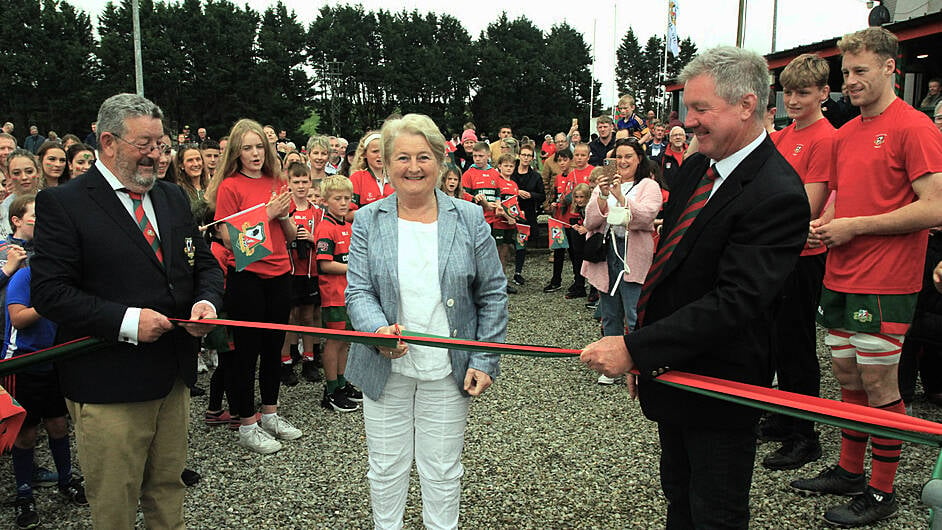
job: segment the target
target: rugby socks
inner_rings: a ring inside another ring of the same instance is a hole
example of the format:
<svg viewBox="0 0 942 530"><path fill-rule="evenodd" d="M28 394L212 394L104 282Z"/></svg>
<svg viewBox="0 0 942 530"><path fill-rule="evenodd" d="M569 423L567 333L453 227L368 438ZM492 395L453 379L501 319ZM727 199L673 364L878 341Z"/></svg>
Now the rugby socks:
<svg viewBox="0 0 942 530"><path fill-rule="evenodd" d="M901 440L887 439L873 435L871 441L872 463L872 473L869 485L886 493L892 493L894 489L893 485L900 458L902 444ZM902 414L906 414L904 402L900 399L887 404L874 407L880 409Z"/></svg>
<svg viewBox="0 0 942 530"><path fill-rule="evenodd" d="M346 386L347 382L345 378L343 373L338 373L338 375L337 384L339 388L343 388Z"/></svg>
<svg viewBox="0 0 942 530"><path fill-rule="evenodd" d="M339 381L340 380L327 380L326 383L326 388L327 394L333 394L333 392L339 388L340 388Z"/></svg>
<svg viewBox="0 0 942 530"><path fill-rule="evenodd" d="M18 497L32 497L33 493L31 484L34 467L33 456L34 458L34 449L25 449L14 445L11 450L13 468L16 484Z"/></svg>
<svg viewBox="0 0 942 530"><path fill-rule="evenodd" d="M49 437L48 443L59 477L58 484L64 486L70 484L72 472L71 456L68 435L57 439Z"/></svg>
<svg viewBox="0 0 942 530"><path fill-rule="evenodd" d="M869 434L845 428L841 430L841 446L839 466L846 471L856 474L862 474L864 470L864 460ZM862 390L850 390L841 388L842 402L856 404L864 406L869 406L868 398L866 392Z"/></svg>

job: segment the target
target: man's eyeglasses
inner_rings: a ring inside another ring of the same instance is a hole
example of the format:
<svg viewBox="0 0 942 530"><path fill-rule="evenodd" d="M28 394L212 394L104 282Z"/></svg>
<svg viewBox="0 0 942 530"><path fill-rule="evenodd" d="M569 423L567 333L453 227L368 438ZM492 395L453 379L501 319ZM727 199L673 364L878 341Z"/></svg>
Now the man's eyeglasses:
<svg viewBox="0 0 942 530"><path fill-rule="evenodd" d="M129 141L114 133L111 133L114 137L135 148L142 154L149 154L155 150L164 154L170 152L171 146L160 142L148 143L144 145L134 143Z"/></svg>
<svg viewBox="0 0 942 530"><path fill-rule="evenodd" d="M531 159L534 155L531 153L522 153L518 156L523 157L531 157Z"/></svg>

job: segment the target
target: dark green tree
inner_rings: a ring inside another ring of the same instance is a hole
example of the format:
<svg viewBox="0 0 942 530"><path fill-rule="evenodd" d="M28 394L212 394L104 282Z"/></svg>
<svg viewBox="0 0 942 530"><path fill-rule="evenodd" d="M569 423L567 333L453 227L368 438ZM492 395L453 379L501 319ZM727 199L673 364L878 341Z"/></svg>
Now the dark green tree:
<svg viewBox="0 0 942 530"><path fill-rule="evenodd" d="M278 129L285 129L293 135L300 134L299 127L309 115L308 106L311 92L309 79L303 68L306 61L306 33L304 28L297 20L293 11L289 12L280 0L276 5L267 9L263 15L258 35L258 63L255 70L255 76L252 80L258 95L255 117L265 123L271 122ZM295 143L303 144L306 139Z"/></svg>
<svg viewBox="0 0 942 530"><path fill-rule="evenodd" d="M323 6L317 17L308 28L308 65L314 70L315 110L324 117L322 128L329 131L335 130L348 136L354 141L366 130L378 127L389 112L382 97L381 89L386 72L381 63L382 45L377 28L376 15L363 9L362 5ZM328 79L327 74L329 62L333 62L338 66L339 76L335 79ZM336 112L332 112L331 102L337 105Z"/></svg>
<svg viewBox="0 0 942 530"><path fill-rule="evenodd" d="M587 134L587 117L591 108L597 111L600 107L597 96L601 84L595 83L595 101L593 101L592 86L593 81L590 68L592 60L589 51L589 47L584 40L583 35L564 22L553 26L547 35L544 56L546 58L545 87L548 97L542 100L548 106L544 111L543 126L554 132L570 130L572 118L582 118L583 132Z"/></svg>
<svg viewBox="0 0 942 530"><path fill-rule="evenodd" d="M527 135L534 139L545 126L545 111L556 97L547 77L548 66L542 56L545 46L544 34L525 16L511 21L503 14L483 31L477 42L478 69L471 105L473 120L479 132L489 132L493 138L503 124L511 125L516 136Z"/></svg>
<svg viewBox="0 0 942 530"><path fill-rule="evenodd" d="M34 124L38 126L42 135L53 129L60 135L73 131L80 132L86 131L97 107L90 101L94 89L92 72L94 43L91 23L88 15L67 3L56 0L9 0L2 9L4 21L0 26L0 38L4 44L4 57L0 64L0 114L3 121L12 121L16 127L15 134L22 140L28 133L28 126Z"/></svg>
<svg viewBox="0 0 942 530"><path fill-rule="evenodd" d="M619 47L616 51L615 81L618 94L631 94L635 95L644 88L647 81L643 76L644 62L639 42L631 27L626 32Z"/></svg>

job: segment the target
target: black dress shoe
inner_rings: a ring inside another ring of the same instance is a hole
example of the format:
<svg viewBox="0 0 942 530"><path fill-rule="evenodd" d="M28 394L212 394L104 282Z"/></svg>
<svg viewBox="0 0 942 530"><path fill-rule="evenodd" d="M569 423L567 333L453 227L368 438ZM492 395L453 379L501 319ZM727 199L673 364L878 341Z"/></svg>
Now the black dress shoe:
<svg viewBox="0 0 942 530"><path fill-rule="evenodd" d="M185 468L181 475L181 479L187 487L191 487L197 484L201 479L201 475L191 469Z"/></svg>
<svg viewBox="0 0 942 530"><path fill-rule="evenodd" d="M793 434L790 417L780 414L771 414L763 419L759 424L757 430L757 436L760 441L765 442L785 442L791 439Z"/></svg>
<svg viewBox="0 0 942 530"><path fill-rule="evenodd" d="M194 385L194 386L190 388L190 396L193 397L197 397L202 396L206 394L205 390L199 387Z"/></svg>
<svg viewBox="0 0 942 530"><path fill-rule="evenodd" d="M816 437L814 438L803 438L787 441L776 451L766 456L762 461L762 465L768 469L773 470L783 470L798 469L810 462L818 460L822 455L822 449L820 443Z"/></svg>

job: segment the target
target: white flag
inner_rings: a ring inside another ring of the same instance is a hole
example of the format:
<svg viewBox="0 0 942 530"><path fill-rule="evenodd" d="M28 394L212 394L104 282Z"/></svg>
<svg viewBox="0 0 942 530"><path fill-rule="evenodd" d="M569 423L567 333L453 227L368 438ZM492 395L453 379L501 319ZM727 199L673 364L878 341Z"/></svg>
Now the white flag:
<svg viewBox="0 0 942 530"><path fill-rule="evenodd" d="M667 48L676 58L679 54L679 43L676 24L677 12L677 0L669 0L669 15L667 37Z"/></svg>

